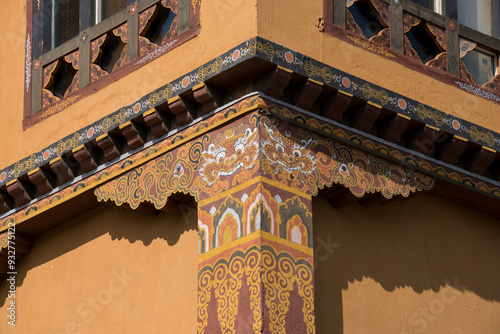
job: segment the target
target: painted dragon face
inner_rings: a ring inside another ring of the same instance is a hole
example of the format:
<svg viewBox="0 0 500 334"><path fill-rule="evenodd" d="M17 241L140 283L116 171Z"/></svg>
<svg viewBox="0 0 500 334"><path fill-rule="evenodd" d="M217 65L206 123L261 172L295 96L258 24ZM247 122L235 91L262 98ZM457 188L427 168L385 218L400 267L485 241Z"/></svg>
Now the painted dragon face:
<svg viewBox="0 0 500 334"><path fill-rule="evenodd" d="M291 133L287 131L281 132L275 132L266 125L268 124L264 124L266 129L261 140L262 152L270 163L278 165L284 168L289 172L298 171L306 174L311 173L315 170L316 160L310 152L310 148L316 141L311 138L299 141L291 136Z"/></svg>
<svg viewBox="0 0 500 334"><path fill-rule="evenodd" d="M291 173L295 171L307 174L313 173L316 168L316 160L311 153L311 147L317 142L311 138L304 140L293 138L290 132L275 132L265 124L259 140L259 127L251 128L245 125L225 132L202 152L202 159L200 171L203 180L210 185L214 184L219 177L232 175L242 168L250 169L256 166L261 153L264 167L269 172L275 172L277 168L282 168Z"/></svg>
<svg viewBox="0 0 500 334"><path fill-rule="evenodd" d="M251 129L247 127L242 132L237 129L233 131L226 131L222 140L215 144L210 144L207 150L202 152L202 162L200 172L204 181L211 185L221 176L228 176L233 174L241 168L251 168L258 157L259 148L258 135L258 128Z"/></svg>

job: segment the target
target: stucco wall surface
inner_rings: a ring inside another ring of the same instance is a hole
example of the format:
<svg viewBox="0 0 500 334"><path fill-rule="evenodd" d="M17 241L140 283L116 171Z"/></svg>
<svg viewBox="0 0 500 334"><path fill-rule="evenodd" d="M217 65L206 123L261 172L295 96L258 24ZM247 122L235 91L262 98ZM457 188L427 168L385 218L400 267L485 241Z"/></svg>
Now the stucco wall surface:
<svg viewBox="0 0 500 334"><path fill-rule="evenodd" d="M411 69L384 56L378 55L334 37L325 32L321 32L319 20L324 17L323 8L323 0L259 0L257 5L258 13L258 35L293 49L348 73L415 100L449 114L477 124L500 133L500 104L485 99L460 89L457 85L451 85L435 79L421 72Z"/></svg>
<svg viewBox="0 0 500 334"><path fill-rule="evenodd" d="M222 0L203 0L201 5L200 30L199 35L119 80L83 99L59 113L23 131L22 123L23 117L23 102L25 62L26 28L26 0L17 1L0 1L0 44L10 46L2 48L0 60L0 114L2 118L0 129L2 144L0 150L0 168L3 168L42 149L47 146L117 110L121 107L129 105L148 93L172 81L256 35L256 8L254 0L246 0L236 5L234 1Z"/></svg>
<svg viewBox="0 0 500 334"><path fill-rule="evenodd" d="M147 216L112 206L103 206L68 222L38 237L30 254L17 265L16 289L16 327L7 324L8 304L11 299L7 298L8 285L5 279L0 288L0 333L36 333L53 334L72 333L196 333L197 275L197 246L196 215L185 215L186 219L165 214L154 217Z"/></svg>
<svg viewBox="0 0 500 334"><path fill-rule="evenodd" d="M201 4L201 28L198 36L134 72L72 105L63 111L24 131L22 127L25 62L26 1L1 1L0 6L0 44L9 46L3 49L0 65L0 103L2 144L0 166L4 167L30 155L112 112L139 99L146 94L214 58L236 45L256 35L272 40L366 80L414 99L444 112L475 123L495 131L500 131L500 105L466 92L397 63L385 57L377 55L333 37L319 29L319 20L323 15L323 0L309 0L305 6L302 0L203 0Z"/></svg>
<svg viewBox="0 0 500 334"><path fill-rule="evenodd" d="M500 222L474 211L464 208L431 195L423 194L410 199L394 202L367 209L355 204L335 211L323 197L313 198L313 216L316 270L315 275L315 304L317 333L397 334L404 333L500 333L500 243Z"/></svg>

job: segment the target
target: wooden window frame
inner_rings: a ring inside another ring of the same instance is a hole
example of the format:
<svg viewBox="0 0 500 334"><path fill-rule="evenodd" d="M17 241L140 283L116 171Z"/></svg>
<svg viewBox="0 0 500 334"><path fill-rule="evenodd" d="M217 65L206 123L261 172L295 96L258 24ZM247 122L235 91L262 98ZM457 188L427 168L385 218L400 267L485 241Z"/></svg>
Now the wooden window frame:
<svg viewBox="0 0 500 334"><path fill-rule="evenodd" d="M457 11L457 0L442 0L442 8L443 14L439 14L430 9L421 6L408 0L380 0L390 5L390 28L391 34L390 49L404 57L403 30L403 13L407 12L445 29L448 48L447 56L448 74L456 77L460 77L459 61L459 38L461 37L477 43L480 47L497 55L497 64L499 63L498 58L500 55L500 0L492 0L492 35L487 35L461 24L457 23L458 14ZM346 0L323 0L324 13L325 31L335 35L339 36L339 28L343 30L345 34L352 34L346 30Z"/></svg>
<svg viewBox="0 0 500 334"><path fill-rule="evenodd" d="M139 56L139 14L146 9L155 4L161 0L127 0L127 8L95 25L92 25L92 14L90 10L91 0L80 0L80 34L55 48L44 53L39 48L35 50L35 45L39 44L44 17L42 12L37 8L39 2L27 0L27 5L26 62L24 100L23 130L66 108L83 97L87 96L157 58L147 59ZM90 54L92 40L127 22L127 37L128 41L127 64L115 72L115 71L93 83L90 82L90 69L91 63ZM71 94L50 106L42 108L42 90L43 70L44 66L76 50L80 50L78 94ZM199 31L199 0L178 0L178 34L173 38L175 42L160 55L162 55L186 41L196 36ZM50 113L46 112L51 108Z"/></svg>

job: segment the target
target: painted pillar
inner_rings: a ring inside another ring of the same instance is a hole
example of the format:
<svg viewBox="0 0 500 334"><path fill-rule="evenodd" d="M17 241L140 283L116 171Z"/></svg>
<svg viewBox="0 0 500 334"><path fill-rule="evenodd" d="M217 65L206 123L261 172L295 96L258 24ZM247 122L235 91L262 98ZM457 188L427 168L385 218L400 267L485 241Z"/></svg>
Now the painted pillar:
<svg viewBox="0 0 500 334"><path fill-rule="evenodd" d="M308 155L305 146L284 135L285 127L281 129L269 119L262 123L262 113L256 112L234 123L215 136L202 152L199 171L204 182L198 204L199 248L198 305L198 333L314 333L314 291L311 195L299 188L272 177L279 177L292 180L301 173L301 168L313 168L313 157ZM298 155L306 157L306 164L298 164Z"/></svg>
<svg viewBox="0 0 500 334"><path fill-rule="evenodd" d="M210 198L199 203L198 215L200 239L198 298L198 333L314 333L314 301L311 196L275 185L272 181L264 177L251 180L215 198Z"/></svg>
<svg viewBox="0 0 500 334"><path fill-rule="evenodd" d="M367 194L380 193L380 198L389 199L396 195L408 196L412 192L431 188L434 180L353 148L329 137L338 131L318 122L274 105L261 105L259 109L212 134L200 155L198 172L200 176L198 206L199 245L198 310L198 333L314 333L314 275L312 210L311 199L321 188L332 187L333 193L350 192L351 197L361 199ZM338 133L344 139L346 134Z"/></svg>

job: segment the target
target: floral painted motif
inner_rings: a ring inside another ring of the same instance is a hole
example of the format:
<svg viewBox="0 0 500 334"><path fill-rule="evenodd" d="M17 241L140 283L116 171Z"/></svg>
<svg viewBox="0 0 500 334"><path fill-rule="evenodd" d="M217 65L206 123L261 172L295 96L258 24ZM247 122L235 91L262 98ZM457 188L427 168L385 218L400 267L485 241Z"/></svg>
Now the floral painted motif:
<svg viewBox="0 0 500 334"><path fill-rule="evenodd" d="M462 58L470 51L474 49L477 45L477 43L470 41L464 38L459 38L459 42L460 58Z"/></svg>
<svg viewBox="0 0 500 334"><path fill-rule="evenodd" d="M26 92L28 92L30 87L31 77L31 43L30 36L28 33L26 41L26 46L25 67L25 76Z"/></svg>
<svg viewBox="0 0 500 334"><path fill-rule="evenodd" d="M426 25L429 30L435 37L435 38L442 50L440 51L446 51L447 47L446 33L444 29L429 22L426 22Z"/></svg>

